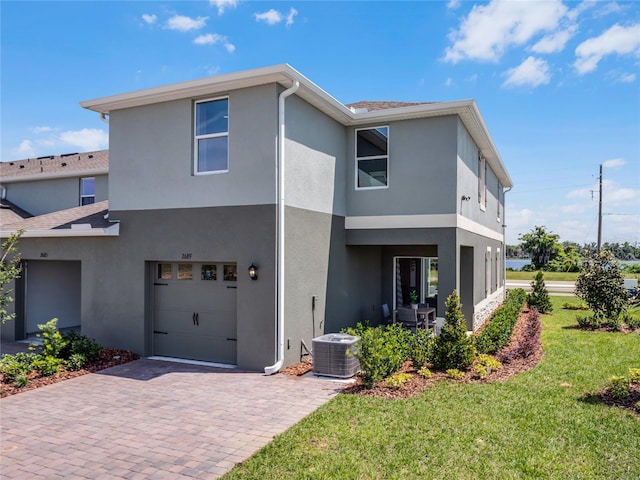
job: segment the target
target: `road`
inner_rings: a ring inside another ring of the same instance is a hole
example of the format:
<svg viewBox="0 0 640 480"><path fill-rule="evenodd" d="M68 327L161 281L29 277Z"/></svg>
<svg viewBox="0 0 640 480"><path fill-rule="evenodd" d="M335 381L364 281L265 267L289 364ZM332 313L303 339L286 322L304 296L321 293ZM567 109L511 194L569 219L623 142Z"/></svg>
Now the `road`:
<svg viewBox="0 0 640 480"><path fill-rule="evenodd" d="M568 296L574 295L575 283L571 282L551 281L552 282L545 281L545 285L549 293L553 295ZM521 280L506 280L506 288L509 289L521 288L527 291L531 291L531 281Z"/></svg>

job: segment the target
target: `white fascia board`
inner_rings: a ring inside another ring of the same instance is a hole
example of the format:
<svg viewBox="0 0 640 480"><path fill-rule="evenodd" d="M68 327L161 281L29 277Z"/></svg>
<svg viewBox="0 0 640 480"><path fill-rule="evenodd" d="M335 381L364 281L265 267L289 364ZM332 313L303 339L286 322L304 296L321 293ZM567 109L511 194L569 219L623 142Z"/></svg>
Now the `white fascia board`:
<svg viewBox="0 0 640 480"><path fill-rule="evenodd" d="M60 172L40 173L25 175L20 175L4 177L0 180L2 184L9 183L14 183L26 181L35 181L52 179L78 177L80 178L87 177L91 177L99 175L108 175L108 168L98 168L100 169L78 170L73 170Z"/></svg>
<svg viewBox="0 0 640 480"><path fill-rule="evenodd" d="M119 223L115 223L112 226L104 228L78 228L65 229L27 230L22 233L21 238L48 238L81 237L106 237L119 236ZM11 235L18 232L15 230L0 230L0 238L7 238Z"/></svg>
<svg viewBox="0 0 640 480"><path fill-rule="evenodd" d="M505 240L503 234L482 225L466 217L456 214L427 214L423 215L399 215L377 216L354 216L345 218L345 230L368 229L388 229L443 228L459 228L466 231L499 241Z"/></svg>

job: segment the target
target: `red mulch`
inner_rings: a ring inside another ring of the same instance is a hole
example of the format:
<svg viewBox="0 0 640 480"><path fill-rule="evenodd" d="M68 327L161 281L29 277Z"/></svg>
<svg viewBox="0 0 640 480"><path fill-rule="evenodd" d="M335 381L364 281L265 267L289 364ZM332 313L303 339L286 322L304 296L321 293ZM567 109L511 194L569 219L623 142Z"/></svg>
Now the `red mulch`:
<svg viewBox="0 0 640 480"><path fill-rule="evenodd" d="M0 398L20 393L25 391L60 382L72 378L91 373L135 360L140 356L127 350L109 349L104 349L99 360L93 363L89 364L83 369L76 371L68 371L64 367L60 367L60 372L51 376L39 376L38 372L33 372L27 376L28 382L26 386L21 388L16 387L13 382L9 383L4 383L4 379L0 374Z"/></svg>

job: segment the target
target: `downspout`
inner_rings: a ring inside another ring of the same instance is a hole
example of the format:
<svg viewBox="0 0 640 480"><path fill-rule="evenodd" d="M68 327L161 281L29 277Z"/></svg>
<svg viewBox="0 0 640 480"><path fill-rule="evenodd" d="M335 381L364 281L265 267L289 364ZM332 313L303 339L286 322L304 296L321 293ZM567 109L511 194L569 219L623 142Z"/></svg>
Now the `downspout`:
<svg viewBox="0 0 640 480"><path fill-rule="evenodd" d="M277 373L282 367L284 360L284 303L285 295L284 291L285 267L284 255L285 231L285 118L285 99L296 92L299 87L299 82L295 81L292 86L281 93L278 100L278 139L277 162L277 187L278 191L277 204L277 222L278 226L277 241L277 322L276 326L277 334L277 352L276 363L270 366L264 367L265 374L270 375Z"/></svg>

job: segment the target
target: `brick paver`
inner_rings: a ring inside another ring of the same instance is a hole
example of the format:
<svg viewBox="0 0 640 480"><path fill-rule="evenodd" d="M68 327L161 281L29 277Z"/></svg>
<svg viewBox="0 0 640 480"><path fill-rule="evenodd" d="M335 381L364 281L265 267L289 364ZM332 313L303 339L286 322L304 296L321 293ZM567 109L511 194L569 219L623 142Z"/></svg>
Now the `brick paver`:
<svg viewBox="0 0 640 480"><path fill-rule="evenodd" d="M259 373L142 359L137 361L9 397L0 400L0 478L26 480L83 478L128 479L158 478L162 479L217 478L264 446L276 435L284 431L336 395L344 387L334 382L278 375L268 377Z"/></svg>

